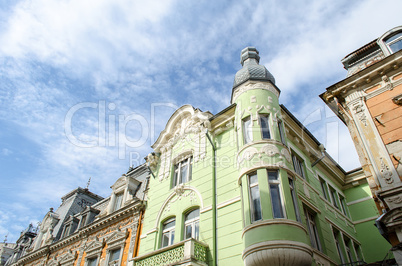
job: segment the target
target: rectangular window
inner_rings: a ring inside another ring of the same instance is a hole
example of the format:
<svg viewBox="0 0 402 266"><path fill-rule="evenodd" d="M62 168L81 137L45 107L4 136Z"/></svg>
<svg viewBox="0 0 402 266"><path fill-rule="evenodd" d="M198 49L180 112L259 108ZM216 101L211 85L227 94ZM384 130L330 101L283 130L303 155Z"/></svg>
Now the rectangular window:
<svg viewBox="0 0 402 266"><path fill-rule="evenodd" d="M340 202L342 208L342 212L347 216L349 217L349 215L346 202L344 196L343 198L340 194L339 196Z"/></svg>
<svg viewBox="0 0 402 266"><path fill-rule="evenodd" d="M298 204L297 197L295 189L294 180L290 177L288 177L289 182L289 186L291 194L293 204L295 212L296 218L297 221L301 222L300 212L299 209Z"/></svg>
<svg viewBox="0 0 402 266"><path fill-rule="evenodd" d="M109 261L108 265L114 265L112 266L117 265L115 266L119 265L120 255L120 247L119 249L115 249L110 251L109 257Z"/></svg>
<svg viewBox="0 0 402 266"><path fill-rule="evenodd" d="M342 264L346 263L345 262L345 261L341 248L339 238L339 233L340 235L339 231L335 230L333 231L334 237L334 238L338 254L340 258Z"/></svg>
<svg viewBox="0 0 402 266"><path fill-rule="evenodd" d="M84 227L86 224L87 215L83 215L81 219L80 228Z"/></svg>
<svg viewBox="0 0 402 266"><path fill-rule="evenodd" d="M261 128L261 131L262 139L269 139L271 138L270 133L269 124L269 120L267 115L263 115L259 117L260 124Z"/></svg>
<svg viewBox="0 0 402 266"><path fill-rule="evenodd" d="M331 187L329 188L332 202L335 207L339 209L339 206L337 198L337 194L334 188Z"/></svg>
<svg viewBox="0 0 402 266"><path fill-rule="evenodd" d="M281 142L284 144L286 144L285 136L284 132L283 123L281 120L278 120L278 126Z"/></svg>
<svg viewBox="0 0 402 266"><path fill-rule="evenodd" d="M162 238L162 247L166 247L171 245L174 243L175 229L175 219L173 218L174 219L170 219L164 223L163 227Z"/></svg>
<svg viewBox="0 0 402 266"><path fill-rule="evenodd" d="M349 262L350 263L352 263L354 261L352 255L351 249L350 247L351 241L347 238L344 236L344 241L346 252Z"/></svg>
<svg viewBox="0 0 402 266"><path fill-rule="evenodd" d="M96 266L97 264L97 258L89 258L87 261L87 266Z"/></svg>
<svg viewBox="0 0 402 266"><path fill-rule="evenodd" d="M354 243L354 248L356 256L356 258L358 262L363 262L363 261L360 248L358 244L356 243ZM358 265L360 265L359 263Z"/></svg>
<svg viewBox="0 0 402 266"><path fill-rule="evenodd" d="M248 117L243 119L243 134L244 144L245 144L249 143L253 141L252 129L252 125L250 117Z"/></svg>
<svg viewBox="0 0 402 266"><path fill-rule="evenodd" d="M172 187L175 187L176 185L185 183L191 180L192 176L192 157L191 157L182 161L175 165L174 170L174 175L172 185Z"/></svg>
<svg viewBox="0 0 402 266"><path fill-rule="evenodd" d="M304 169L303 162L300 158L293 154L292 156L294 169L295 169L295 172L303 178L306 179Z"/></svg>
<svg viewBox="0 0 402 266"><path fill-rule="evenodd" d="M262 213L261 208L260 195L258 183L257 173L253 173L248 176L249 185L250 205L251 218L251 222L257 221L262 219Z"/></svg>
<svg viewBox="0 0 402 266"><path fill-rule="evenodd" d="M321 178L319 178L320 183L322 192L325 199L328 200L329 200L327 190L327 186L325 181Z"/></svg>
<svg viewBox="0 0 402 266"><path fill-rule="evenodd" d="M315 214L311 212L307 209L305 207L304 211L306 216L306 222L309 234L312 247L316 249L321 251L321 246L317 228L315 220Z"/></svg>
<svg viewBox="0 0 402 266"><path fill-rule="evenodd" d="M118 193L120 194L116 194L115 199L113 211L115 211L119 209L120 209L120 208L122 204L123 197L123 193Z"/></svg>
<svg viewBox="0 0 402 266"><path fill-rule="evenodd" d="M66 225L65 225L63 237L65 237L69 236L70 232L70 226L71 228L70 224Z"/></svg>
<svg viewBox="0 0 402 266"><path fill-rule="evenodd" d="M280 189L280 182L279 178L278 173L277 171L268 171L268 179L270 190L271 202L273 214L273 218L284 218L284 214L282 204Z"/></svg>

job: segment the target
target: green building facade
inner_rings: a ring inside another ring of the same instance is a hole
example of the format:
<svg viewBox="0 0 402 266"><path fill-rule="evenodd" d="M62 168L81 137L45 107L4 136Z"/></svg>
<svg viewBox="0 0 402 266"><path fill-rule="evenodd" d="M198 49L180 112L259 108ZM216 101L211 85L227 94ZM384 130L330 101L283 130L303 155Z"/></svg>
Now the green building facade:
<svg viewBox="0 0 402 266"><path fill-rule="evenodd" d="M176 110L153 146L154 152L146 158L154 177L149 177L145 211L138 256L131 261L132 265L332 265L352 263L356 265L382 260L389 250L390 246L373 225L379 214L362 170L358 169L347 173L326 153L324 147L279 101L280 90L276 87L274 78L265 67L259 64L259 53L254 47L247 47L241 53L242 68L235 75L230 105L219 113L214 115L186 105Z"/></svg>

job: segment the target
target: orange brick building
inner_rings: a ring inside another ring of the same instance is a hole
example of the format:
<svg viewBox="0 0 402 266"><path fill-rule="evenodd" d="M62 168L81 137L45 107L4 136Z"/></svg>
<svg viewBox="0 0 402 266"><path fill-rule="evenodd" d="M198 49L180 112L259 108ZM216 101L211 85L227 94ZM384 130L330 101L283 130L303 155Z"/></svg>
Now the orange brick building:
<svg viewBox="0 0 402 266"><path fill-rule="evenodd" d="M401 249L402 233L402 108L402 25L390 30L377 39L369 43L348 55L342 61L348 73L345 79L331 86L320 96L326 103L348 127L358 153L360 161L370 186L373 198L382 215L376 219L376 224L381 234L392 244L395 257L398 263L402 264L402 253Z"/></svg>
<svg viewBox="0 0 402 266"><path fill-rule="evenodd" d="M124 173L111 187L112 191L111 196L104 199L86 189L79 188L72 191L62 198L62 203L55 212L52 207L42 221L39 229L35 231L29 230L22 233L20 239L17 241L13 256L7 261L5 265L24 265L28 266L45 265L50 266L55 265L82 266L105 265L128 265L128 261L137 255L139 244L139 233L142 226L143 214L145 207L144 201L149 171L145 164ZM27 232L32 234L27 237Z"/></svg>

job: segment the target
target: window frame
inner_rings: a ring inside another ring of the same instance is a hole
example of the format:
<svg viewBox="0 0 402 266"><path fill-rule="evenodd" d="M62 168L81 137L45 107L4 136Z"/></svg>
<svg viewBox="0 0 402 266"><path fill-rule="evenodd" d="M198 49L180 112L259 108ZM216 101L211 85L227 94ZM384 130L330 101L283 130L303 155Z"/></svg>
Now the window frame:
<svg viewBox="0 0 402 266"><path fill-rule="evenodd" d="M115 265L116 262L118 264L116 265L121 265L122 251L122 247L119 247L111 249L108 251L108 256L107 265ZM118 250L118 252L119 250L118 259L110 260L114 257L111 256Z"/></svg>
<svg viewBox="0 0 402 266"><path fill-rule="evenodd" d="M199 240L199 227L200 213L200 209L198 208L196 209L194 209L187 212L184 218L184 239L195 238L193 239ZM195 218L188 219L188 216L195 211L198 211L198 216L194 217ZM191 236L189 237L187 237L187 227L190 226L191 226Z"/></svg>
<svg viewBox="0 0 402 266"><path fill-rule="evenodd" d="M190 156L184 159L183 159L174 165L173 171L172 186L171 188L177 187L175 186L186 183L192 180L192 172L193 158L194 157ZM186 165L187 167L187 171L186 176L184 182L183 181L182 170Z"/></svg>
<svg viewBox="0 0 402 266"><path fill-rule="evenodd" d="M297 198L297 194L296 190L295 181L293 177L289 176L288 175L289 187L290 191L294 208L295 211L296 219L298 222L302 222Z"/></svg>
<svg viewBox="0 0 402 266"><path fill-rule="evenodd" d="M390 53L391 54L393 54L401 50L402 50L402 48L395 51L393 50L391 46L397 43L401 42L402 45L402 33L401 31L397 31L391 35L386 37L383 41ZM397 38L394 38L395 37Z"/></svg>
<svg viewBox="0 0 402 266"><path fill-rule="evenodd" d="M247 175L248 189L249 198L250 214L250 219L251 223L262 220L263 219L261 201L261 197L259 189L259 185L257 172L253 172ZM255 209L253 196L252 189L255 189L253 188L257 188L254 190L258 192L258 199L256 198L257 201L259 206L259 210ZM256 178L256 182L251 183L251 178L255 176ZM256 219L255 214L258 213L260 217L258 218L260 219Z"/></svg>
<svg viewBox="0 0 402 266"><path fill-rule="evenodd" d="M286 138L284 130L285 130L283 121L279 119L278 120L278 128L281 141L285 146L286 144Z"/></svg>
<svg viewBox="0 0 402 266"><path fill-rule="evenodd" d="M252 121L251 116L249 116L242 119L242 126L243 140L243 144L245 145L249 143L253 142L253 134Z"/></svg>
<svg viewBox="0 0 402 266"><path fill-rule="evenodd" d="M266 139L272 139L270 126L269 119L269 114L259 114L259 121L260 127L261 139L265 140ZM263 128L263 123L267 124L266 125L266 128ZM268 135L269 136L264 136L264 133Z"/></svg>
<svg viewBox="0 0 402 266"><path fill-rule="evenodd" d="M176 221L175 217L172 217L163 222L162 225L161 244L161 248L167 247L172 245L174 243L175 233ZM167 245L164 245L164 236L166 235L168 239L168 241ZM174 222L173 226L166 228L165 229L165 226L172 222Z"/></svg>
<svg viewBox="0 0 402 266"><path fill-rule="evenodd" d="M299 157L295 152L292 152L292 161L295 172L304 179L306 180L306 174L304 166L304 160Z"/></svg>
<svg viewBox="0 0 402 266"><path fill-rule="evenodd" d="M333 229L333 235L335 244L338 254L338 255L340 259L342 264L345 264L346 262L344 255L342 251L341 243L339 239L340 233L341 235L340 231L339 231L334 228Z"/></svg>
<svg viewBox="0 0 402 266"><path fill-rule="evenodd" d="M272 213L274 219L282 218L286 217L284 208L283 199L280 176L278 171L268 170L267 168L267 173L268 181L270 196L271 201ZM279 208L280 214L279 216L275 216L277 215L275 209L275 207ZM270 179L270 173L275 174L276 178L274 179ZM277 194L276 198L273 197L274 193L275 190Z"/></svg>
<svg viewBox="0 0 402 266"><path fill-rule="evenodd" d="M343 214L349 218L350 218L349 212L347 206L346 200L344 196L340 194L337 196L339 196L339 200L340 204Z"/></svg>
<svg viewBox="0 0 402 266"><path fill-rule="evenodd" d="M321 188L324 198L328 201L329 201L328 193L327 189L328 189L326 181L321 177L319 175L319 179Z"/></svg>
<svg viewBox="0 0 402 266"><path fill-rule="evenodd" d="M98 256L92 256L87 258L85 258L85 264L86 266L90 266L93 264L89 264L91 263L88 261L93 261L96 263L92 265L96 265L95 266L98 264Z"/></svg>
<svg viewBox="0 0 402 266"><path fill-rule="evenodd" d="M304 208L305 215L306 221L306 223L310 239L311 245L314 249L316 249L320 251L322 251L321 241L319 236L317 224L316 219L316 213L314 213L305 207Z"/></svg>
<svg viewBox="0 0 402 266"><path fill-rule="evenodd" d="M339 211L340 209L339 202L337 201L338 195L337 191L331 186L329 186L329 192L333 206L337 208Z"/></svg>
<svg viewBox="0 0 402 266"><path fill-rule="evenodd" d="M115 193L115 197L113 205L113 210L112 210L113 212L118 210L123 206L123 202L124 192L118 192L120 193Z"/></svg>

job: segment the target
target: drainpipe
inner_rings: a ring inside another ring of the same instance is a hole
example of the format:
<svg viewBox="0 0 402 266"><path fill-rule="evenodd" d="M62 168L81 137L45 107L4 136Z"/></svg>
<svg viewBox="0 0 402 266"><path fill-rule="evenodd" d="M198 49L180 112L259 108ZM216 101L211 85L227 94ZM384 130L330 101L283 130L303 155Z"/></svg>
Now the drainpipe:
<svg viewBox="0 0 402 266"><path fill-rule="evenodd" d="M213 255L214 253L213 260L213 266L217 266L217 214L217 210L216 203L217 199L216 182L216 148L208 133L208 128L206 131L206 135L213 149L213 159L212 157L213 163L213 177L212 190L214 194L212 198L212 203L213 217L212 222L213 220Z"/></svg>

